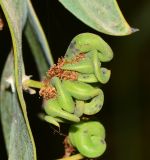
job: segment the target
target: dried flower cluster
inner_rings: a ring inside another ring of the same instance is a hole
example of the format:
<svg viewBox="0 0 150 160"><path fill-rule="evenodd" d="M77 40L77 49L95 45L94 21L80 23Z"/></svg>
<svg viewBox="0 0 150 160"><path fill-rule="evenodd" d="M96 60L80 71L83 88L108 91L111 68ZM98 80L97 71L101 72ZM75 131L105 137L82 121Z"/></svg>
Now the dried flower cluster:
<svg viewBox="0 0 150 160"><path fill-rule="evenodd" d="M82 59L85 58L85 54L83 53L81 53L74 57L71 61L64 60L66 59L62 57L58 59L58 60L57 64L55 64L48 70L46 78L43 80L44 86L40 89L39 94L41 96L45 99L47 100L55 97L56 95L56 89L52 86L50 84L51 78L55 76L55 77L59 77L62 80L77 80L78 77L77 72L74 71L64 70L61 68L64 64L72 64L78 62Z"/></svg>

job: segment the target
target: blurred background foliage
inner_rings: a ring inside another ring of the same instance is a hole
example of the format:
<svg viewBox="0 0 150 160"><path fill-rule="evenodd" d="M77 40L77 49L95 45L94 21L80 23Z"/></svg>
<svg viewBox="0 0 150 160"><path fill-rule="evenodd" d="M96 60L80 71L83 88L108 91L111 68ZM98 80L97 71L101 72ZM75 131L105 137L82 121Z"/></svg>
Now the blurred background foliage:
<svg viewBox="0 0 150 160"><path fill-rule="evenodd" d="M150 159L149 149L150 137L149 139L150 131L150 115L149 117L150 109L150 62L149 64L150 56L149 52L150 44L150 23L149 19L150 15L150 0L136 1L134 0L130 1L118 0L119 5L126 19L132 27L140 28L140 31L128 36L118 37L106 35L99 33L85 25L77 19L61 5L58 1L52 0L38 1L40 0L31 0L45 32L56 63L58 57L63 56L68 45L73 37L78 34L84 32L92 32L98 34L104 38L104 40L108 42L114 52L114 58L111 62L106 64L112 71L111 79L108 84L104 85L103 89L105 96L105 103L101 112L97 115L99 119L105 126L107 133L107 149L104 155L99 159L120 160L137 160ZM59 157L63 155L63 137L53 130L52 126L38 119L37 115L41 110L41 100L37 94L32 96L25 93L25 97L27 101L28 110L28 114L37 149L38 160L43 160L54 159L55 157ZM11 40L8 26L5 21L4 28L0 33L0 75L9 50L11 46ZM25 37L23 37L23 46L24 58L26 69L28 75L33 75L33 79L39 80L39 77L35 63ZM0 159L7 160L2 131L0 128ZM66 126L61 128L61 132L65 132ZM3 17L1 10L0 15Z"/></svg>

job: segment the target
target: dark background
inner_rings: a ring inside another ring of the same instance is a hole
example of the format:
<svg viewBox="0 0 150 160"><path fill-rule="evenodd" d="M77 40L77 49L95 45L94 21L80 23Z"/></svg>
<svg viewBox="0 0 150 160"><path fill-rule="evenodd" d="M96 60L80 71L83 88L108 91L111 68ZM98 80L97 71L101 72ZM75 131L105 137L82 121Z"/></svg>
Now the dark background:
<svg viewBox="0 0 150 160"><path fill-rule="evenodd" d="M149 136L150 134L150 120L149 116L150 112L150 62L150 4L150 0L136 1L135 0L129 1L117 0L126 19L132 27L139 28L140 31L128 36L118 37L106 35L99 33L82 23L66 10L58 1L52 0L38 1L40 0L31 0L45 32L55 60L56 62L58 57L63 56L68 45L73 37L77 34L84 32L91 32L101 35L109 44L114 52L114 59L105 65L112 70L112 75L109 83L103 86L103 90L105 95L105 103L101 112L97 115L99 119L105 126L107 135L106 139L107 143L107 149L104 155L98 159L107 160L105 159L114 160L137 160L150 159L150 146L149 148L150 140ZM25 93L25 97L27 102L29 119L37 147L38 160L51 160L63 156L63 145L62 143L64 136L60 136L48 123L43 122L37 118L37 114L41 111L41 101L37 95L31 96ZM0 31L0 74L8 53L11 46L11 40L7 24L6 23L3 31ZM33 76L34 79L39 79L35 63L25 38L23 36L23 49L26 68L26 73ZM0 155L3 159L7 159L2 133L0 129ZM67 127L66 125L61 128L61 132L65 133Z"/></svg>

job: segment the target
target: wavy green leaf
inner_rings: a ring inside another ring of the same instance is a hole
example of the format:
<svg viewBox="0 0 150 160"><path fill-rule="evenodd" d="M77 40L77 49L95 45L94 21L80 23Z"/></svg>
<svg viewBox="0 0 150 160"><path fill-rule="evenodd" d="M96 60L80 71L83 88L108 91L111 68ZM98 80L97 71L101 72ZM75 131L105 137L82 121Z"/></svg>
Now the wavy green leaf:
<svg viewBox="0 0 150 160"><path fill-rule="evenodd" d="M29 149L32 154L31 159L36 159L36 151L34 142L28 119L26 110L26 106L23 95L22 86L22 77L24 73L23 72L24 70L22 56L22 32L24 25L26 21L27 15L27 1L25 0L0 0L0 4L5 16L10 30L10 35L11 33L13 47L14 55L14 66L15 70L14 73L16 88L17 94L19 99L19 103L21 106L22 111L26 126L26 128L30 138L29 140L31 144L31 146ZM25 156L20 159L24 159L23 158L26 160ZM24 150L22 150L22 155L24 152ZM7 122L10 123L10 122L11 121Z"/></svg>
<svg viewBox="0 0 150 160"><path fill-rule="evenodd" d="M33 160L32 145L30 138L30 136L23 116L22 113L20 105L16 91L13 85L14 85L14 78L13 74L14 72L13 53L11 52L6 62L3 72L0 89L1 89L0 100L1 104L0 109L1 120L3 129L4 137L6 143L6 147L8 155L8 159L11 160Z"/></svg>
<svg viewBox="0 0 150 160"><path fill-rule="evenodd" d="M45 74L48 69L48 67L54 63L49 46L48 45L48 41L47 43L46 37L41 26L39 21L32 6L30 1L28 0L28 12L27 23L25 29L25 35L29 44L30 47L32 51L33 56L35 57L35 61L37 65L39 72L39 73L41 77L45 76Z"/></svg>
<svg viewBox="0 0 150 160"><path fill-rule="evenodd" d="M59 0L64 6L67 9L74 15L83 22L87 25L96 30L103 33L112 35L121 36L130 34L138 30L136 29L134 29L129 26L122 14L116 1L117 0Z"/></svg>

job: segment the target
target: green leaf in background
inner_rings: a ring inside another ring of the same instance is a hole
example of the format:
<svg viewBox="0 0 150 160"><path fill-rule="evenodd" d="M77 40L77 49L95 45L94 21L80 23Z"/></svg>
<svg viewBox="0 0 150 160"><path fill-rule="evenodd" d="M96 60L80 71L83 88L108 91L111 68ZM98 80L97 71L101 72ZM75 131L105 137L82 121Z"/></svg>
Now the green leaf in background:
<svg viewBox="0 0 150 160"><path fill-rule="evenodd" d="M30 1L28 0L28 12L27 23L25 29L25 34L28 42L32 51L32 53L35 58L36 63L39 71L39 73L41 77L45 76L45 74L48 69L48 67L54 63L53 60L48 44L44 33L39 21L32 6Z"/></svg>
<svg viewBox="0 0 150 160"><path fill-rule="evenodd" d="M120 10L116 1L117 0L59 0L64 6L67 9L74 15L83 22L94 29L100 32L107 34L119 36L128 35L138 30L130 27L124 18Z"/></svg>
<svg viewBox="0 0 150 160"><path fill-rule="evenodd" d="M22 86L22 78L24 74L23 72L24 70L22 56L22 32L24 25L26 21L28 8L27 7L27 1L25 0L0 0L0 4L5 16L10 30L10 35L11 33L13 47L14 55L14 66L15 70L14 73L16 88L17 93L21 107L22 111L26 126L27 131L29 135L30 146L25 146L28 148L29 154L30 156L32 152L32 154L31 159L36 159L36 151L34 142L28 119L26 110L26 106L23 95ZM26 157L21 157L23 158L17 159L20 160L26 160ZM22 153L24 153L24 150L22 150ZM10 123L9 120L8 123ZM13 137L16 138L18 137ZM8 155L10 154L9 152Z"/></svg>
<svg viewBox="0 0 150 160"><path fill-rule="evenodd" d="M33 155L32 144L31 142L29 133L23 116L17 94L15 88L11 85L10 87L11 81L13 86L13 84L14 62L13 54L12 51L9 55L4 68L2 76L0 90L1 88L0 97L0 101L1 105L0 106L0 116L3 129L4 137L6 143L6 147L8 155L8 159L11 160L34 160Z"/></svg>

